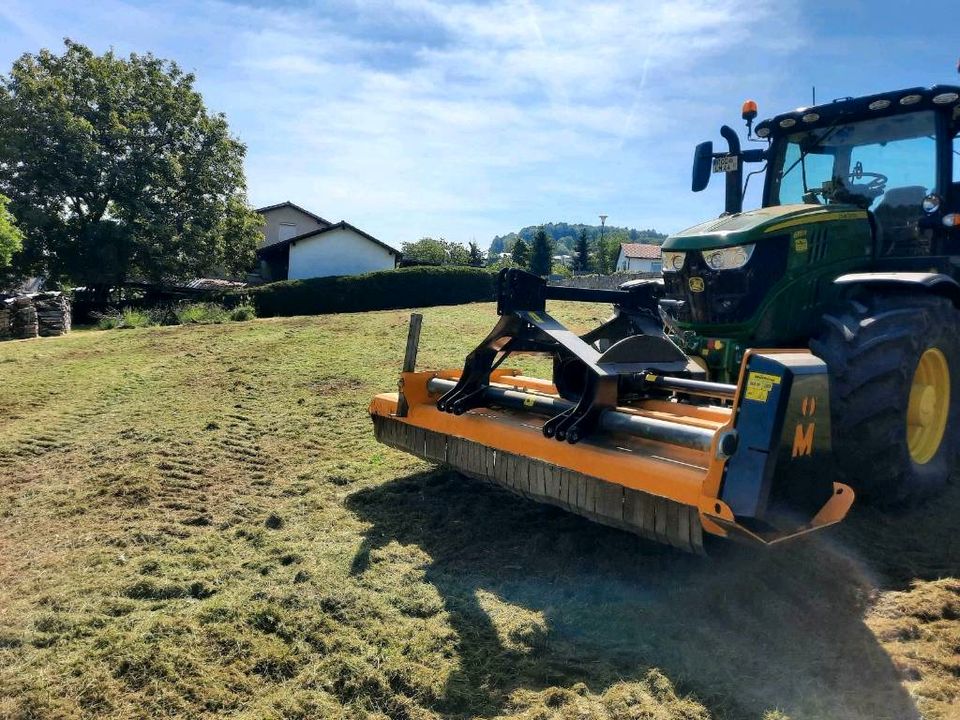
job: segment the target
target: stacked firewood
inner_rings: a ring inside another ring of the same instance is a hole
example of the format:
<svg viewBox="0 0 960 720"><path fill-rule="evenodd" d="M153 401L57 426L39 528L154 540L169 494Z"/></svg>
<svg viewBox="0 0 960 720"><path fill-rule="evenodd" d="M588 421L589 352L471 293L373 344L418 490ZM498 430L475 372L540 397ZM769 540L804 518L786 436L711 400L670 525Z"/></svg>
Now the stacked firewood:
<svg viewBox="0 0 960 720"><path fill-rule="evenodd" d="M38 316L32 300L29 296L22 296L14 299L12 303L11 331L13 338L18 339L34 338L38 336Z"/></svg>
<svg viewBox="0 0 960 720"><path fill-rule="evenodd" d="M11 317L12 301L5 300L0 297L0 341L11 339Z"/></svg>
<svg viewBox="0 0 960 720"><path fill-rule="evenodd" d="M71 323L71 313L70 302L64 294L59 292L46 292L33 296L33 304L37 312L39 336L52 336L63 335L70 331Z"/></svg>

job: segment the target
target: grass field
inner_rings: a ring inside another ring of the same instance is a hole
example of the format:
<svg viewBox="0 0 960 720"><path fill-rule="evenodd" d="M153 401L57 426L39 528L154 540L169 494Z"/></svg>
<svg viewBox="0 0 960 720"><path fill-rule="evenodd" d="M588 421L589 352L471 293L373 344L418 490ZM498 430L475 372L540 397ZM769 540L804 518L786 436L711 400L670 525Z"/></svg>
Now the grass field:
<svg viewBox="0 0 960 720"><path fill-rule="evenodd" d="M765 554L731 546L712 560L686 556L431 467L373 442L366 406L371 394L395 387L405 337L406 311L73 334L69 337L0 344L0 718L148 717L341 718L745 719L960 718L960 489L908 515L884 516L859 506L842 528ZM495 321L492 304L425 310L420 367L455 365ZM561 306L557 314L584 328L600 308Z"/></svg>

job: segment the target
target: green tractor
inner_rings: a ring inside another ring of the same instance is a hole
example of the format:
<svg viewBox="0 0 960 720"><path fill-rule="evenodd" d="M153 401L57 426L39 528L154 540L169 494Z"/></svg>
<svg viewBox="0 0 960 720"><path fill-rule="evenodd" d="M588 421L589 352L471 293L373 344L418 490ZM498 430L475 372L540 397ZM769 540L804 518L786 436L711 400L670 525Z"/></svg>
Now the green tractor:
<svg viewBox="0 0 960 720"><path fill-rule="evenodd" d="M728 151L715 154L711 143L700 144L694 157L693 190L703 190L713 171L726 175L726 208L722 216L667 238L662 247L663 278L629 281L616 290L552 286L542 277L509 267L497 279L497 324L465 358L462 368L415 371L418 323L412 319L398 393L377 394L369 409L379 441L519 494L690 552L704 552L707 538L724 537L767 546L842 522L856 496L891 505L929 494L948 480L960 442L960 283L960 163L954 163L960 118L960 87L936 87L849 98L780 115L756 125L757 149L742 150L736 132L722 128ZM574 333L549 313L548 301L612 303L614 316L585 334ZM527 352L553 357L552 379L532 378L504 363L513 355ZM766 171L761 208L743 212L744 166L751 162ZM743 111L751 139L757 106L748 102Z"/></svg>
<svg viewBox="0 0 960 720"><path fill-rule="evenodd" d="M662 246L664 295L659 307L669 336L704 369L710 381L735 383L747 349L808 347L828 366L834 455L843 475L859 495L887 505L927 495L947 482L960 444L960 283L960 87L934 86L839 100L778 115L753 127L757 106L749 100L742 111L750 139L764 147L742 150L737 134L725 125L721 131L729 149L715 153L711 142L701 143L694 154L692 190L704 190L713 172L726 175L725 211L720 217L670 236ZM757 164L764 177L761 208L743 212L744 165Z"/></svg>

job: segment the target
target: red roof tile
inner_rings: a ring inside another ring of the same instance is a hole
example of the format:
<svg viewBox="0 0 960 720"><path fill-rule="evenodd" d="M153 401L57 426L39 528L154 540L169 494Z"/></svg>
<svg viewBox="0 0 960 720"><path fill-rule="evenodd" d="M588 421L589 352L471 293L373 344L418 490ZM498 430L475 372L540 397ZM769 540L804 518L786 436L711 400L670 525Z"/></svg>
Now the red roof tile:
<svg viewBox="0 0 960 720"><path fill-rule="evenodd" d="M621 249L626 258L659 260L661 256L661 249L659 245L640 243L621 243Z"/></svg>

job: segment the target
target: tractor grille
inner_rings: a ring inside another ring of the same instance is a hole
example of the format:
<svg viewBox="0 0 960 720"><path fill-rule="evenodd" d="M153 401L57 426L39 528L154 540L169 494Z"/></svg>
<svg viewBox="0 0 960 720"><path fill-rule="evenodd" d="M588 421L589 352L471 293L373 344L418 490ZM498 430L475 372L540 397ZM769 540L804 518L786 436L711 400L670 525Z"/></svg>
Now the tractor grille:
<svg viewBox="0 0 960 720"><path fill-rule="evenodd" d="M773 286L782 279L786 269L788 250L788 235L765 238L758 242L750 261L743 268L728 270L714 270L708 267L698 251L687 252L687 261L681 271L664 273L665 294L666 298L684 301L677 320L681 322L699 325L721 325L747 322L753 317Z"/></svg>

